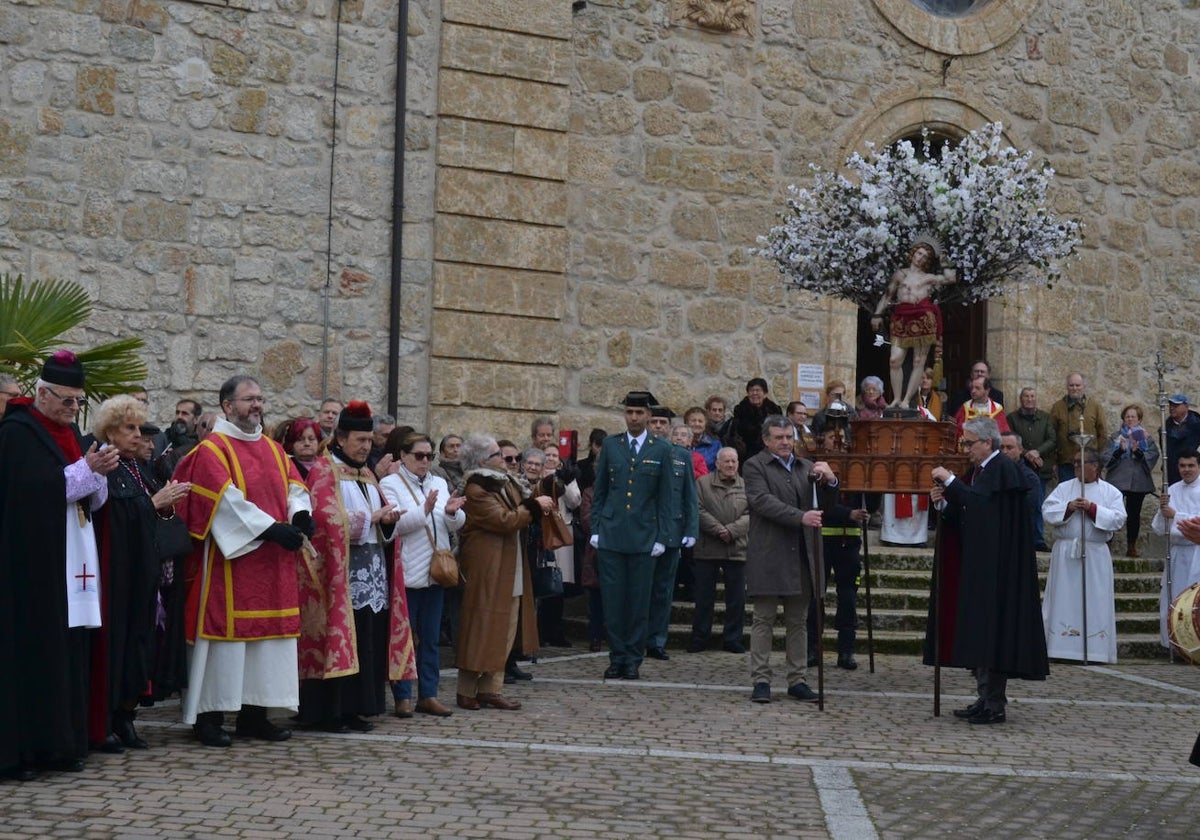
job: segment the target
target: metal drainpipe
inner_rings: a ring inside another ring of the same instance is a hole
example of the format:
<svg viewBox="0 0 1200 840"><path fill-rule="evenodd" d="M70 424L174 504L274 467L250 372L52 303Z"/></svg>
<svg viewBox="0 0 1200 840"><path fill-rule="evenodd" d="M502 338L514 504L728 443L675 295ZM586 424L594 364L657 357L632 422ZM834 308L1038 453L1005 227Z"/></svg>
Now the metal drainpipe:
<svg viewBox="0 0 1200 840"><path fill-rule="evenodd" d="M388 317L387 410L393 417L398 415L398 385L399 367L398 362L401 328L402 261L406 111L406 85L408 0L399 0L398 17L395 98L391 263L389 310Z"/></svg>

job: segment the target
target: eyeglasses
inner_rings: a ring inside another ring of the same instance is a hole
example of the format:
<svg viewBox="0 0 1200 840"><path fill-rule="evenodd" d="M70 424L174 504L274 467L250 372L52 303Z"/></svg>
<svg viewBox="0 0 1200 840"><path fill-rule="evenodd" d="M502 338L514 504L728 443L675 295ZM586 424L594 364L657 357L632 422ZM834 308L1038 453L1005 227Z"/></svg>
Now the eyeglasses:
<svg viewBox="0 0 1200 840"><path fill-rule="evenodd" d="M422 461L431 460L433 452L430 451L414 451L407 454L418 460Z"/></svg>
<svg viewBox="0 0 1200 840"><path fill-rule="evenodd" d="M0 394L4 394L7 398L14 399L20 397L21 394L19 390L5 390L0 392Z"/></svg>
<svg viewBox="0 0 1200 840"><path fill-rule="evenodd" d="M513 464L519 463L521 457L517 456L504 456L503 459L506 463ZM495 455L501 454L499 451Z"/></svg>
<svg viewBox="0 0 1200 840"><path fill-rule="evenodd" d="M72 406L81 407L86 403L86 396L72 397L64 397L48 385L42 386L56 398L59 399L64 407L70 407Z"/></svg>
<svg viewBox="0 0 1200 840"><path fill-rule="evenodd" d="M974 445L982 442L982 439L969 439L964 438L960 440L960 448L966 449L970 449Z"/></svg>
<svg viewBox="0 0 1200 840"><path fill-rule="evenodd" d="M491 453L487 456L486 460L491 460L502 455L501 451L498 450ZM510 459L506 458L504 460L508 461Z"/></svg>
<svg viewBox="0 0 1200 840"><path fill-rule="evenodd" d="M265 398L260 395L258 396L253 396L237 398L233 398L231 402L241 402L253 404L265 404Z"/></svg>

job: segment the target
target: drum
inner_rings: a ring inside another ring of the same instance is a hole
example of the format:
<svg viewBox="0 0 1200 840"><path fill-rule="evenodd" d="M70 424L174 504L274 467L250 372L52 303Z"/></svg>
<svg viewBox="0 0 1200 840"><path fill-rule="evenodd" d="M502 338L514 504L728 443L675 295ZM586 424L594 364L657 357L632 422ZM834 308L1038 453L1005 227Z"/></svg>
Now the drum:
<svg viewBox="0 0 1200 840"><path fill-rule="evenodd" d="M1196 583L1184 590L1171 605L1168 612L1168 636L1173 649L1184 659L1194 664L1200 664L1200 583Z"/></svg>

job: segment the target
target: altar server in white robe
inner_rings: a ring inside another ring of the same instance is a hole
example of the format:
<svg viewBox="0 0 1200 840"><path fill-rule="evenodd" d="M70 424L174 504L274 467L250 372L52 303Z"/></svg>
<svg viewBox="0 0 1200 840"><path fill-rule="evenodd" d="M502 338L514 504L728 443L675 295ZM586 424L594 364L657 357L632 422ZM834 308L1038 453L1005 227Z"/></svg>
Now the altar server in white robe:
<svg viewBox="0 0 1200 840"><path fill-rule="evenodd" d="M1075 467L1076 478L1059 484L1042 505L1045 524L1054 528L1056 536L1043 603L1043 613L1048 657L1083 661L1083 567L1086 567L1087 621L1087 661L1115 663L1117 658L1113 565L1108 543L1114 533L1124 526L1126 519L1124 498L1120 490L1099 478L1100 458L1094 450L1087 450L1084 457L1085 486L1080 486L1078 462Z"/></svg>
<svg viewBox="0 0 1200 840"><path fill-rule="evenodd" d="M1160 496L1159 510L1153 519L1152 528L1156 534L1165 534L1170 522L1170 544L1171 574L1169 580L1165 569L1162 581L1160 599L1160 630L1162 647L1169 647L1167 618L1171 602L1190 586L1200 580L1200 546L1192 542L1180 533L1179 522L1200 516L1200 456L1195 449L1180 452L1177 464L1181 480L1171 485L1166 494Z"/></svg>
<svg viewBox="0 0 1200 840"><path fill-rule="evenodd" d="M883 498L883 510L880 537L881 542L890 545L904 545L925 546L928 538L928 494L885 494ZM925 407L918 407L919 416L925 420L936 421L935 417Z"/></svg>

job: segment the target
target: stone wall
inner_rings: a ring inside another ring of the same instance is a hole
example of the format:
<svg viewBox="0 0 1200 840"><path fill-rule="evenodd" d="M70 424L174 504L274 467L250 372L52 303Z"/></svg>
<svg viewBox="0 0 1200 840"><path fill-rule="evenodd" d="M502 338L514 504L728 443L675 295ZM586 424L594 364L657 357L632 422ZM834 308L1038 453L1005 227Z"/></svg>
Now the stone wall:
<svg viewBox="0 0 1200 840"><path fill-rule="evenodd" d="M1048 405L1076 367L1110 411L1155 391L1147 365L1161 346L1179 366L1169 390L1189 389L1197 327L1200 88L1200 13L1192 2L1115 0L1093 6L1057 0L993 0L961 22L937 20L906 0L591 0L574 14L568 0L427 0L409 4L399 381L401 419L441 432L485 427L522 438L531 414L557 411L567 427L618 426L616 402L626 389L648 387L678 410L715 392L737 399L747 378L763 374L784 400L793 361L825 362L842 379L855 373L855 313L845 306L784 289L776 272L747 251L774 221L786 184L806 181L809 161L831 168L868 142L886 143L925 124L960 132L999 118L1013 144L1047 159L1060 173L1053 205L1085 222L1082 257L1059 286L996 301L989 311L988 350L1007 393L1035 384ZM331 0L235 0L226 5L138 0L24 0L0 6L0 266L32 276L77 277L98 301L86 338L145 336L155 412L165 417L177 395L208 399L229 372L256 370L270 393L272 418L312 409L324 390L381 404L386 390L397 1L346 0L339 43ZM334 51L340 49L332 228L328 232ZM728 32L703 29L698 11L723 11L749 10Z"/></svg>

